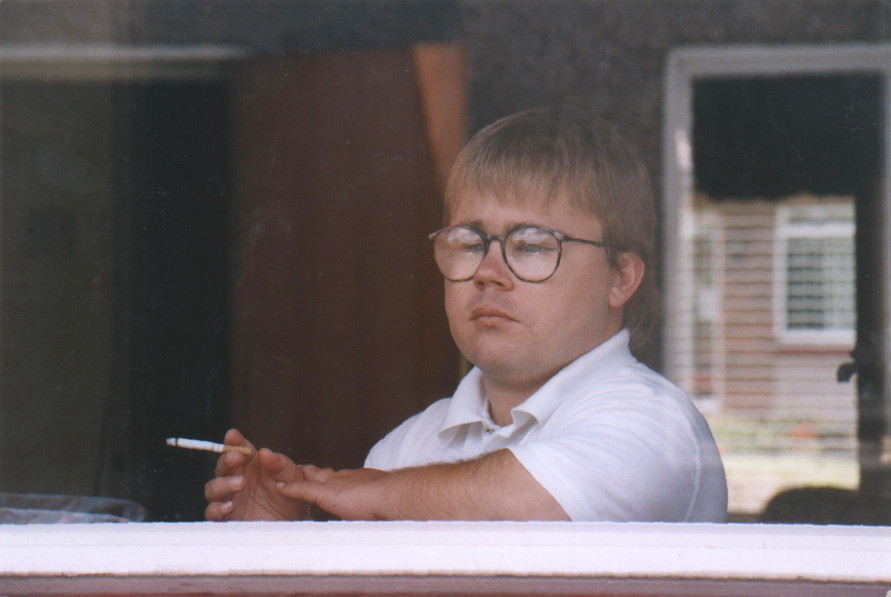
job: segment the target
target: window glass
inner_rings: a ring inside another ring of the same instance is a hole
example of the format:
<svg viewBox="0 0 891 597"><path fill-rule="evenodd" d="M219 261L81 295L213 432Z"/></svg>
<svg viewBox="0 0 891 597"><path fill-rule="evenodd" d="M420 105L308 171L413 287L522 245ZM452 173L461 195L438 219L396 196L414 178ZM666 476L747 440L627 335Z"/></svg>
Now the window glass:
<svg viewBox="0 0 891 597"><path fill-rule="evenodd" d="M722 449L730 491L730 512L739 519L758 518L774 496L793 488L829 486L854 491L859 475L856 451L856 385L836 382L836 371L853 346L853 202L798 196L777 202L697 199L694 216L695 228L691 249L692 313L690 377L681 380L706 415Z"/></svg>

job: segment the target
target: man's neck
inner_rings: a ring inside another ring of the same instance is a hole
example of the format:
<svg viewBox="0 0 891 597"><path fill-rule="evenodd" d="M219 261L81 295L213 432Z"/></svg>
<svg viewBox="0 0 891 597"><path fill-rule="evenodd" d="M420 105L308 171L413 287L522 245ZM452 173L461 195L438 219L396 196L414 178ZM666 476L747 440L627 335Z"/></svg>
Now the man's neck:
<svg viewBox="0 0 891 597"><path fill-rule="evenodd" d="M536 377L529 377L528 370L518 370L518 368L507 368L495 370L486 370L482 368L482 389L489 404L490 415L494 423L500 426L509 425L512 421L511 410L522 403L533 394L562 369L565 365L606 342L621 330L621 326L617 323L615 329L607 332L599 342L587 348L578 355L557 368Z"/></svg>
<svg viewBox="0 0 891 597"><path fill-rule="evenodd" d="M490 415L494 423L500 426L509 425L512 421L512 409L519 405L538 390L551 376L541 379L517 384L504 382L488 377L484 374L482 380L482 385L484 393L489 405Z"/></svg>

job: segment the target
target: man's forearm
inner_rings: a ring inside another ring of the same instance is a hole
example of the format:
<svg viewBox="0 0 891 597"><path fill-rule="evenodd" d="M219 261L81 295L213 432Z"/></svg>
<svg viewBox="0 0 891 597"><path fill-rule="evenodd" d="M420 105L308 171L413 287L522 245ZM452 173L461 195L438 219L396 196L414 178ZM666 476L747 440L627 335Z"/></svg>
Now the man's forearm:
<svg viewBox="0 0 891 597"><path fill-rule="evenodd" d="M440 464L394 471L381 479L382 490L380 519L446 520L567 520L566 515L554 499L526 470L509 450L501 450L478 459L452 464Z"/></svg>
<svg viewBox="0 0 891 597"><path fill-rule="evenodd" d="M556 501L525 469L508 450L502 450L474 460L450 464L438 464L386 472L369 469L334 471L306 470L306 482L284 485L279 489L284 495L309 501L329 512L344 519L398 520L569 520L565 513Z"/></svg>

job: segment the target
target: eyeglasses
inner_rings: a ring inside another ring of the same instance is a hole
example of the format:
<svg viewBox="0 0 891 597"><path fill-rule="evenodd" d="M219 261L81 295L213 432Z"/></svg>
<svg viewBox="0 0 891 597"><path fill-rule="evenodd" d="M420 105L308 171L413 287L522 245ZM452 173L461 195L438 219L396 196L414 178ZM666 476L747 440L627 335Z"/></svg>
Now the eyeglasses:
<svg viewBox="0 0 891 597"><path fill-rule="evenodd" d="M513 229L502 235L488 235L472 227L463 225L443 228L428 235L434 244L434 257L442 274L448 281L459 282L470 280L487 254L491 241L500 240L502 256L509 269L518 279L528 282L542 282L553 276L560 264L563 242L576 242L607 249L606 243L576 238L539 226L523 225Z"/></svg>

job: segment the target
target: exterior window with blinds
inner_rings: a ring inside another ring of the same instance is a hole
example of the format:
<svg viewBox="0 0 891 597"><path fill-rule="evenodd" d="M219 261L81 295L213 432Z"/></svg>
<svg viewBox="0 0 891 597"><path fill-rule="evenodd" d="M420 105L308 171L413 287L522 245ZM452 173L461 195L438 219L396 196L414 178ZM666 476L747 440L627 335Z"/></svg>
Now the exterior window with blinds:
<svg viewBox="0 0 891 597"><path fill-rule="evenodd" d="M852 342L856 320L855 304L854 207L853 202L827 204L782 206L778 211L778 256L782 262L778 268L780 287L777 295L778 334L781 339L793 341L822 342Z"/></svg>

